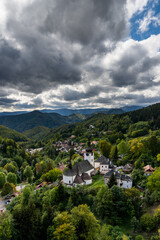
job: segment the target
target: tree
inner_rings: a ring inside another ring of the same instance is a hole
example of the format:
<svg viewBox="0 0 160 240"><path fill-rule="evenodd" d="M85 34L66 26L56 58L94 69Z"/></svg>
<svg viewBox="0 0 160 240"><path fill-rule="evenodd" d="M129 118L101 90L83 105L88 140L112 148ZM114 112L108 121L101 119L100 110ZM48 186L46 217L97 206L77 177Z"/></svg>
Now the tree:
<svg viewBox="0 0 160 240"><path fill-rule="evenodd" d="M117 146L112 146L110 154L110 157L114 164L115 163L118 161L118 151Z"/></svg>
<svg viewBox="0 0 160 240"><path fill-rule="evenodd" d="M111 144L105 140L101 140L100 142L99 140L99 147L102 155L106 157L107 158L109 158L111 148Z"/></svg>
<svg viewBox="0 0 160 240"><path fill-rule="evenodd" d="M119 154L121 154L123 156L127 153L128 149L128 147L125 141L123 140L122 139L120 143L119 143L117 147L118 149Z"/></svg>
<svg viewBox="0 0 160 240"><path fill-rule="evenodd" d="M142 229L149 231L148 232L152 231L155 227L155 221L153 216L152 216L148 213L145 214L141 216L143 217L140 218L140 222Z"/></svg>
<svg viewBox="0 0 160 240"><path fill-rule="evenodd" d="M17 183L17 177L15 173L13 173L9 172L7 176L7 180L9 183L13 183L15 186Z"/></svg>
<svg viewBox="0 0 160 240"><path fill-rule="evenodd" d="M1 172L0 173L0 187L1 189L4 185L6 181L5 173Z"/></svg>
<svg viewBox="0 0 160 240"><path fill-rule="evenodd" d="M31 179L32 175L33 177L33 172L30 166L26 166L24 170L24 175L28 180Z"/></svg>
<svg viewBox="0 0 160 240"><path fill-rule="evenodd" d="M141 235L137 235L135 238L135 240L144 240L144 237Z"/></svg>
<svg viewBox="0 0 160 240"><path fill-rule="evenodd" d="M131 220L131 224L132 228L134 231L134 232L139 228L140 224L139 225L139 220L136 220L138 219L134 216Z"/></svg>
<svg viewBox="0 0 160 240"><path fill-rule="evenodd" d="M155 190L159 191L160 189L160 167L156 169L151 176L148 177L147 189L151 191L155 191Z"/></svg>
<svg viewBox="0 0 160 240"><path fill-rule="evenodd" d="M1 195L4 196L8 194L12 194L15 188L14 184L13 184L6 182L3 187L2 190Z"/></svg>
<svg viewBox="0 0 160 240"><path fill-rule="evenodd" d="M84 205L79 205L78 207L74 207L71 211L71 220L75 228L77 239L82 240L92 240L96 239L96 234L99 229L99 226L98 221L95 217L93 213L92 213L89 208L86 204Z"/></svg>
<svg viewBox="0 0 160 240"><path fill-rule="evenodd" d="M110 216L112 215L113 207L113 197L111 191L108 187L108 185L104 185L106 186L102 186L100 190L98 192L96 198L96 210L99 217L106 220L108 223L110 220Z"/></svg>
<svg viewBox="0 0 160 240"><path fill-rule="evenodd" d="M11 229L12 221L11 216L6 214L7 213L5 213L1 215L0 222L0 239L3 240L7 240L12 239L12 227Z"/></svg>
<svg viewBox="0 0 160 240"><path fill-rule="evenodd" d="M23 190L22 197L22 205L27 205L28 204L31 192L31 186L27 185Z"/></svg>
<svg viewBox="0 0 160 240"><path fill-rule="evenodd" d="M109 189L110 188L114 185L117 185L116 177L115 177L114 173L112 173L109 179L108 184Z"/></svg>
<svg viewBox="0 0 160 240"><path fill-rule="evenodd" d="M9 172L16 173L17 171L16 167L11 163L7 163L4 167L4 169L5 169Z"/></svg>
<svg viewBox="0 0 160 240"><path fill-rule="evenodd" d="M61 212L63 213L59 213L54 219L53 221L54 227L50 229L52 230L53 228L53 237L50 239L64 240L69 239L67 240L72 240L76 239L75 227L72 222L71 215L66 212Z"/></svg>
<svg viewBox="0 0 160 240"><path fill-rule="evenodd" d="M43 174L43 179L44 177L45 181L49 182L53 182L56 181L59 176L63 174L62 173L60 169L56 168L55 169L48 171L44 176Z"/></svg>

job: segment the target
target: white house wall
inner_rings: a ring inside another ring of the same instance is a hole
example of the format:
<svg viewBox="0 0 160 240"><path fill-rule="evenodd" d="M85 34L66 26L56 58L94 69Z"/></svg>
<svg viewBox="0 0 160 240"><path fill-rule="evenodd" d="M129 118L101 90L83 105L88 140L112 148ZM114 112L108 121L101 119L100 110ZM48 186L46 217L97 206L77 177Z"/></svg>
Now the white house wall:
<svg viewBox="0 0 160 240"><path fill-rule="evenodd" d="M100 166L100 162L95 162L94 165L95 163L95 168L99 168Z"/></svg>

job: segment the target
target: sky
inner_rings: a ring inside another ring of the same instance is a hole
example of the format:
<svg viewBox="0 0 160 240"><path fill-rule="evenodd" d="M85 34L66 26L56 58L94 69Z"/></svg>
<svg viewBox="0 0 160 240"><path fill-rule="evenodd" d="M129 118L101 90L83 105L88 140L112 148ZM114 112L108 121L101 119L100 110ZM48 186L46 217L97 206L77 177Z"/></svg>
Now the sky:
<svg viewBox="0 0 160 240"><path fill-rule="evenodd" d="M35 109L80 108L97 108L102 107L111 108L120 107L128 105L140 105L144 106L153 104L160 101L160 1L155 0L59 0L0 0L0 111L14 111L23 110L30 111Z"/></svg>

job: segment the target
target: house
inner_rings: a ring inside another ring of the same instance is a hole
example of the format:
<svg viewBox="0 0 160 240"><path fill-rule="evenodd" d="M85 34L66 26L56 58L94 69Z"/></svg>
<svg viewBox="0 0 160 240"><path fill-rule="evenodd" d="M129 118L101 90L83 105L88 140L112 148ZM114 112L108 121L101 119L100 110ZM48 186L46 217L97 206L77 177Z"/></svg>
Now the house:
<svg viewBox="0 0 160 240"><path fill-rule="evenodd" d="M94 167L92 166L88 160L86 160L76 163L72 168L72 166L66 170L63 174L63 180L64 184L71 185L75 185L80 184L80 185L84 184L88 184L92 183L91 173L94 171Z"/></svg>
<svg viewBox="0 0 160 240"><path fill-rule="evenodd" d="M104 184L106 185L109 181L110 178L113 173L114 173L117 183L117 186L121 187L125 189L128 188L132 188L132 184L133 182L132 178L127 175L120 174L119 172L112 170L111 170L105 174L104 177Z"/></svg>
<svg viewBox="0 0 160 240"><path fill-rule="evenodd" d="M131 164L126 164L122 169L123 172L128 173L132 172L133 168L133 165Z"/></svg>
<svg viewBox="0 0 160 240"><path fill-rule="evenodd" d="M104 159L100 164L100 172L101 174L105 174L106 173L114 168L114 166L110 160L108 159Z"/></svg>
<svg viewBox="0 0 160 240"><path fill-rule="evenodd" d="M101 174L105 174L106 173L112 169L114 168L114 167L113 163L109 160L109 158L104 157L106 156L102 156L100 157L96 160L94 165L97 170L97 168L99 169Z"/></svg>
<svg viewBox="0 0 160 240"><path fill-rule="evenodd" d="M152 165L147 165L142 169L144 169L144 173L148 176L149 176L156 170L150 166Z"/></svg>
<svg viewBox="0 0 160 240"><path fill-rule="evenodd" d="M100 168L100 163L107 158L103 156L100 156L95 162L95 166L96 170L98 168Z"/></svg>

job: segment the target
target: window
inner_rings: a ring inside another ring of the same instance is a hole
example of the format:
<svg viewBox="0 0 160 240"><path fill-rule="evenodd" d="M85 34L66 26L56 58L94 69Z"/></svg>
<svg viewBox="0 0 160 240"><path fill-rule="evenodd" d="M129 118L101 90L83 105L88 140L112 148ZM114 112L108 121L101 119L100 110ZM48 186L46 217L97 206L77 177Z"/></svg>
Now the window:
<svg viewBox="0 0 160 240"><path fill-rule="evenodd" d="M103 166L102 167L103 169Z"/></svg>
<svg viewBox="0 0 160 240"><path fill-rule="evenodd" d="M89 156L88 152L86 155L87 156Z"/></svg>
<svg viewBox="0 0 160 240"><path fill-rule="evenodd" d="M69 185L71 183L70 179L69 181Z"/></svg>

